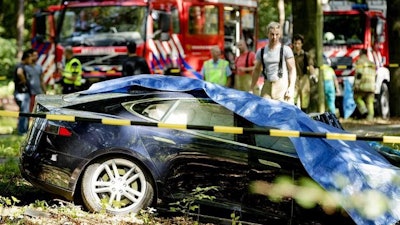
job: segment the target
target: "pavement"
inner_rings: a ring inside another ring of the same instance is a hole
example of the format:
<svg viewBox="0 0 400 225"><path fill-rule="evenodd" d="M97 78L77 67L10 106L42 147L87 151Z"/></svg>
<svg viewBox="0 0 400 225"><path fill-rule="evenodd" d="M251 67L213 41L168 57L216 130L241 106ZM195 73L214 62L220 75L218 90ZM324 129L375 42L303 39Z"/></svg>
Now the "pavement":
<svg viewBox="0 0 400 225"><path fill-rule="evenodd" d="M384 120L380 118L376 118L372 121L349 119L342 119L341 117L340 121L344 129L348 131L359 135L374 136L381 136L385 135L394 136L400 136L400 118L392 118L388 120Z"/></svg>

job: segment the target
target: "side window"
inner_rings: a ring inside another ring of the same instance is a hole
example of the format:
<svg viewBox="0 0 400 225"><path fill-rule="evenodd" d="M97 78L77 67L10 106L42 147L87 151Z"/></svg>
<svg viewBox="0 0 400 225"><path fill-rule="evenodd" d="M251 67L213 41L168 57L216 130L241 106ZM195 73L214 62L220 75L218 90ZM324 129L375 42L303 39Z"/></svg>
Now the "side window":
<svg viewBox="0 0 400 225"><path fill-rule="evenodd" d="M293 144L288 137L274 137L269 135L261 134L255 134L255 138L256 146L258 146L264 148L271 149L291 154L297 154Z"/></svg>
<svg viewBox="0 0 400 225"><path fill-rule="evenodd" d="M212 5L208 5L204 6L193 6L189 8L189 33L192 34L197 34L214 35L218 34L219 20L219 11L217 7Z"/></svg>
<svg viewBox="0 0 400 225"><path fill-rule="evenodd" d="M126 109L131 112L137 113L150 119L166 123L177 124L184 124L208 126L234 126L234 114L225 108L215 103L208 100L204 101L196 99L181 99L179 100L169 100L149 101L137 103L132 102L122 104ZM234 134L224 133L219 133L211 131L197 131L200 133L230 140L234 140Z"/></svg>
<svg viewBox="0 0 400 225"><path fill-rule="evenodd" d="M173 33L180 33L180 24L179 13L178 9L174 8L171 11L172 23L172 27Z"/></svg>
<svg viewBox="0 0 400 225"><path fill-rule="evenodd" d="M202 16L202 7L198 6L191 6L189 10L189 33L192 34L202 34L203 32L204 23L204 19Z"/></svg>
<svg viewBox="0 0 400 225"><path fill-rule="evenodd" d="M217 35L218 34L219 20L219 11L217 7L213 6L206 6L205 9L205 18L207 18L207 20L205 22L205 34L213 35Z"/></svg>
<svg viewBox="0 0 400 225"><path fill-rule="evenodd" d="M184 121L191 125L214 126L234 126L234 114L230 111L223 107L213 102L209 101L203 101L195 99L191 99L189 100L180 100L180 104L175 107L173 112L169 113L165 118L164 122L169 123L178 123ZM219 133L211 131L199 131L197 132L212 136L226 139L230 140L234 140L234 134L223 133Z"/></svg>
<svg viewBox="0 0 400 225"><path fill-rule="evenodd" d="M63 39L73 36L75 28L75 19L76 21L79 15L76 15L75 12L74 12L69 11L65 13L65 15L62 29L60 33L60 38ZM58 20L59 14L58 12L56 15L56 20Z"/></svg>
<svg viewBox="0 0 400 225"><path fill-rule="evenodd" d="M43 10L40 10L34 14L34 18L35 22L34 32L35 38L38 38L34 41L48 41L51 34L52 36L53 34L53 33L51 29L50 18L50 17L47 13L42 11Z"/></svg>
<svg viewBox="0 0 400 225"><path fill-rule="evenodd" d="M148 101L144 102L136 103L131 102L125 103L123 105L128 111L137 113L152 120L161 121L162 119L168 111L171 106L175 104L176 101Z"/></svg>

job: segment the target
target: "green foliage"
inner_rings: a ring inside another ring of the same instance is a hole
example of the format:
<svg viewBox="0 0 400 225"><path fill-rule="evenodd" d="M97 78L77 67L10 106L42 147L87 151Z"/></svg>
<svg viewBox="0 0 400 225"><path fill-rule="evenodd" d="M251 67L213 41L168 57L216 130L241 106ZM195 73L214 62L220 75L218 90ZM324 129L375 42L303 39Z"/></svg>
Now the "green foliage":
<svg viewBox="0 0 400 225"><path fill-rule="evenodd" d="M350 194L347 197L335 190L330 191L326 191L318 184L310 178L302 178L295 182L290 176L283 176L278 178L272 183L268 183L261 181L256 181L252 183L250 189L252 193L261 194L267 196L270 200L278 202L286 198L291 198L295 200L297 204L304 208L309 209L319 206L328 214L336 212L341 209L341 206L346 206L346 208L351 208L355 210L366 218L372 220L377 218L390 211L391 199L383 193L372 189L368 189ZM339 175L334 177L335 183L341 189L346 189L351 182L347 177ZM390 182L399 182L399 177L394 176Z"/></svg>
<svg viewBox="0 0 400 225"><path fill-rule="evenodd" d="M278 21L279 19L279 15L277 5L278 0L261 0L260 2L259 0L258 15L258 34L260 39L268 37L266 35L266 26L272 21Z"/></svg>
<svg viewBox="0 0 400 225"><path fill-rule="evenodd" d="M18 12L19 2L24 2L24 10L25 26L24 26L26 30L24 38L25 40L29 40L29 30L31 29L32 21L33 16L37 9L41 8L45 8L50 5L56 4L60 4L61 0L42 0L28 1L4 0L0 2L0 23L4 30L2 33L0 28L0 34L3 38L10 39L17 37L17 25L16 27L18 16Z"/></svg>
<svg viewBox="0 0 400 225"><path fill-rule="evenodd" d="M266 27L270 22L275 21L279 22L279 13L277 5L279 0L260 0L259 3L258 12L257 10L258 18L258 33L259 39L263 39L267 37L266 34ZM288 18L291 14L292 10L291 5L291 1L286 0L285 3L285 18L288 19Z"/></svg>
<svg viewBox="0 0 400 225"><path fill-rule="evenodd" d="M46 201L42 200L35 200L34 203L31 203L30 206L31 207L43 209L45 209L50 206L48 204Z"/></svg>
<svg viewBox="0 0 400 225"><path fill-rule="evenodd" d="M20 202L20 200L19 200L13 196L12 195L10 199L10 197L6 197L0 196L0 207L14 206L15 204Z"/></svg>
<svg viewBox="0 0 400 225"><path fill-rule="evenodd" d="M24 137L22 136L12 135L8 135L8 136L0 138L0 158L8 158L8 160L15 158L19 156L19 151L20 143L23 141ZM0 118L0 124L2 120L3 121L4 118ZM0 127L5 125L1 124ZM1 169L1 165L0 167Z"/></svg>
<svg viewBox="0 0 400 225"><path fill-rule="evenodd" d="M240 218L240 216L236 216L235 212L231 213L231 215L232 223L230 224L235 225L241 225L241 222L238 222Z"/></svg>
<svg viewBox="0 0 400 225"><path fill-rule="evenodd" d="M145 210L143 209L139 211L138 216L143 222L143 224L148 225L153 224L154 219L155 217L156 209L149 207Z"/></svg>
<svg viewBox="0 0 400 225"><path fill-rule="evenodd" d="M206 193L210 191L218 191L218 187L214 186L209 186L211 187L204 187L206 188L199 187L195 187L190 194L181 200L174 203L170 203L170 210L173 212L179 212L183 213L187 218L189 214L190 213L197 212L199 215L200 207L197 203L195 205L196 201L204 200L208 200L212 201L216 198L215 196L211 196L207 194Z"/></svg>
<svg viewBox="0 0 400 225"><path fill-rule="evenodd" d="M5 39L0 37L0 78L5 79L11 79L13 75L13 72L16 62L17 47L15 39Z"/></svg>
<svg viewBox="0 0 400 225"><path fill-rule="evenodd" d="M16 158L6 158L0 165L0 182L7 183L13 178L15 177L15 174L19 174L18 159Z"/></svg>
<svg viewBox="0 0 400 225"><path fill-rule="evenodd" d="M36 12L38 8L45 8L52 4L60 4L60 0L22 1L8 0L0 1L0 70L0 80L4 79L8 79L12 78L13 74L14 67L18 60L17 55L18 50L16 37L18 37L17 25L19 1L24 4L24 23L23 38L22 42L25 47L22 48L26 49L30 48L30 32L32 25L34 13Z"/></svg>

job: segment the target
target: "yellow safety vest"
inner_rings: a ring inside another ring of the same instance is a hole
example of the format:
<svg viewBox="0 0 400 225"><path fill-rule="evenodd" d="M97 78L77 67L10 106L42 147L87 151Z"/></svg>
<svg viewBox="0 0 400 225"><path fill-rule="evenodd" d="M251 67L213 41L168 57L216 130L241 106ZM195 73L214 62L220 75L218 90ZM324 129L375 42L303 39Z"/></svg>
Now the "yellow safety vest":
<svg viewBox="0 0 400 225"><path fill-rule="evenodd" d="M334 70L328 65L324 64L320 67L322 74L323 72L323 77L324 81L334 80L336 75Z"/></svg>
<svg viewBox="0 0 400 225"><path fill-rule="evenodd" d="M227 77L226 70L229 65L229 62L225 60L221 59L219 59L217 65L214 65L214 63L212 59L207 61L204 64L204 78L206 81L214 83L225 86L227 82Z"/></svg>
<svg viewBox="0 0 400 225"><path fill-rule="evenodd" d="M366 57L361 57L356 63L356 72L354 84L354 90L359 91L370 92L374 92L375 90L376 69L375 64L372 62Z"/></svg>
<svg viewBox="0 0 400 225"><path fill-rule="evenodd" d="M82 68L81 64L79 60L75 58L71 58L66 64L64 70L62 74L64 78L63 81L66 84L72 84L76 86L81 86L82 72ZM77 80L76 78L75 82L65 78L70 78L74 76L77 76Z"/></svg>

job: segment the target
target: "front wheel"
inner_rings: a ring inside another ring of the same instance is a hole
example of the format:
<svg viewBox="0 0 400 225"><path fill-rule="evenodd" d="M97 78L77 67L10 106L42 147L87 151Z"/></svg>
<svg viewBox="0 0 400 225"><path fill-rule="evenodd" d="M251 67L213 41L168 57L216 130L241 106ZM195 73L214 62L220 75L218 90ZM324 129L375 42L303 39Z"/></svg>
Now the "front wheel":
<svg viewBox="0 0 400 225"><path fill-rule="evenodd" d="M119 214L136 213L143 209L147 208L152 203L154 196L154 189L149 175L134 161L122 158L112 158L89 165L85 171L82 180L81 194L86 207L91 211L98 212L105 209L109 213L117 215Z"/></svg>
<svg viewBox="0 0 400 225"><path fill-rule="evenodd" d="M382 83L381 88L380 94L378 95L377 96L377 112L378 116L380 116L384 119L389 119L390 117L389 97L389 88L387 83Z"/></svg>

